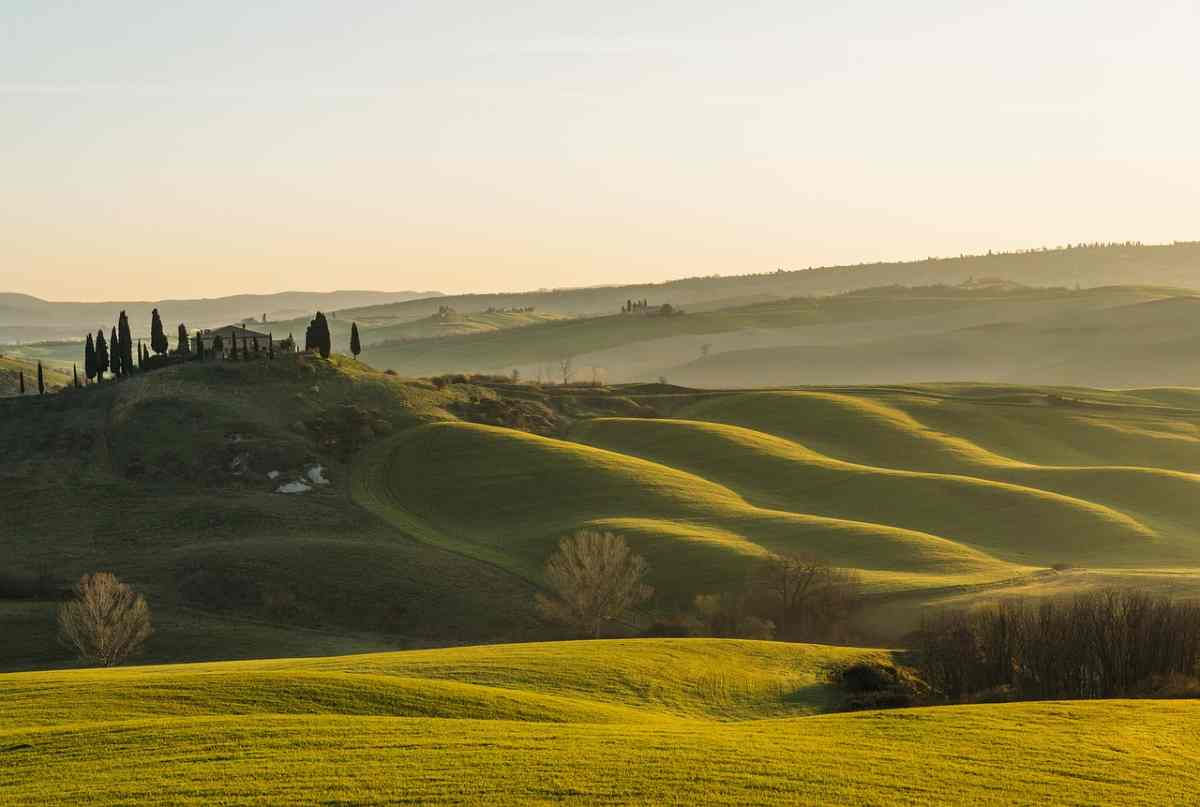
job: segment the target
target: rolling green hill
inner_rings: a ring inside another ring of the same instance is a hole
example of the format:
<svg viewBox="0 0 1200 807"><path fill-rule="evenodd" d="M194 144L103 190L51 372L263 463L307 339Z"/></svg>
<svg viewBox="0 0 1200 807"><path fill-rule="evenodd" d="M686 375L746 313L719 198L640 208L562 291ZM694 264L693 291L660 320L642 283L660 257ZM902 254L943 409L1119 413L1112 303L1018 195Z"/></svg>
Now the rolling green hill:
<svg viewBox="0 0 1200 807"><path fill-rule="evenodd" d="M830 714L842 697L828 679L834 668L879 651L723 640L642 640L497 646L328 658L0 675L0 802L50 805L111 803L242 804L294 802L526 804L530 803L897 804L1101 803L1116 805L1187 803L1200 783L1200 753L1194 741L1200 717L1187 701L1126 701L987 705Z"/></svg>
<svg viewBox="0 0 1200 807"><path fill-rule="evenodd" d="M873 641L898 642L928 603L984 601L1010 591L1073 590L1131 581L1148 588L1200 597L1200 529L1193 504L1200 489L1200 391L1184 388L1111 391L1075 388L951 384L704 392L658 384L615 386L519 384L482 379L429 382L385 374L348 359L285 355L275 361L190 363L69 394L2 401L0 483L6 492L6 529L0 535L0 624L6 636L0 666L9 669L67 662L53 635L53 595L34 585L46 576L61 588L83 572L111 569L148 595L159 627L147 659L163 661L341 653L467 640L525 640L557 636L532 607L545 560L563 534L588 526L618 532L649 560L656 597L633 622L688 607L697 594L737 590L754 562L769 552L803 551L860 573L873 599L858 628ZM301 494L276 492L299 481Z"/></svg>
<svg viewBox="0 0 1200 807"><path fill-rule="evenodd" d="M547 323L519 329L368 346L363 357L374 365L414 375L469 371L506 373L515 367L526 377L560 381L562 360L570 358L576 378L633 381L666 377L676 382L709 387L962 380L1123 386L1159 383L1200 384L1196 360L1200 345L1200 297L1186 290L1132 286L1078 290L1013 287L878 287L829 297L804 297L668 316L618 314Z"/></svg>

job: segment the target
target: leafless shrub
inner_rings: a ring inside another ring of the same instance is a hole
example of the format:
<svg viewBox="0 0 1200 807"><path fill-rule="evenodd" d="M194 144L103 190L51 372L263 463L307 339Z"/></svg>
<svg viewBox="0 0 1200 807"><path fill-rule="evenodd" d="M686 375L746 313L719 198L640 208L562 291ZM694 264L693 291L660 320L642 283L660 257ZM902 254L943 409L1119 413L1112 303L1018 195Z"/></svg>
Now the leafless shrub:
<svg viewBox="0 0 1200 807"><path fill-rule="evenodd" d="M547 562L545 570L546 583L555 596L537 595L538 606L546 617L574 628L582 636L597 638L604 622L618 619L627 611L650 597L654 590L642 582L648 568L643 558L632 553L623 538L610 533L586 530L561 540L557 549Z"/></svg>
<svg viewBox="0 0 1200 807"><path fill-rule="evenodd" d="M143 597L134 592L111 573L100 572L93 575L84 575L75 586L73 600L62 604L58 610L59 637L64 644L74 649L85 662L114 667L140 648L152 632L149 609Z"/></svg>

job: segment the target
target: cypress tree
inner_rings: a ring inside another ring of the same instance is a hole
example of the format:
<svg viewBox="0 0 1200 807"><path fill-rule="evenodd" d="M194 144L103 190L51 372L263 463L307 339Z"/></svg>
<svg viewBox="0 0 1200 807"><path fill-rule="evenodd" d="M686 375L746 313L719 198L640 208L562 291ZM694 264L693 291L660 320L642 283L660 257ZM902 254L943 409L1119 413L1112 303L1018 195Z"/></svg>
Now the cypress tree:
<svg viewBox="0 0 1200 807"><path fill-rule="evenodd" d="M357 358L361 352L361 344L356 322L352 324L350 343L350 349L353 356Z"/></svg>
<svg viewBox="0 0 1200 807"><path fill-rule="evenodd" d="M143 346L139 338L137 345L137 358L136 365L139 371L143 370L144 362Z"/></svg>
<svg viewBox="0 0 1200 807"><path fill-rule="evenodd" d="M253 348L256 355L260 350L260 346L259 341L257 335L253 339Z"/></svg>
<svg viewBox="0 0 1200 807"><path fill-rule="evenodd" d="M232 334L232 345L230 353L230 357L235 360L238 358L238 345L236 331Z"/></svg>
<svg viewBox="0 0 1200 807"><path fill-rule="evenodd" d="M125 375L131 374L133 367L133 342L130 331L129 323L125 311L122 311L119 316L118 327L120 342L122 350L122 368Z"/></svg>
<svg viewBox="0 0 1200 807"><path fill-rule="evenodd" d="M169 350L169 344L163 328L162 320L157 309L152 309L151 335L150 346L154 353L160 355L166 354Z"/></svg>
<svg viewBox="0 0 1200 807"><path fill-rule="evenodd" d="M96 367L97 379L102 382L104 377L104 373L108 371L110 367L110 359L108 350L103 331L102 329L97 332L95 345L96 359Z"/></svg>
<svg viewBox="0 0 1200 807"><path fill-rule="evenodd" d="M327 319L323 313L317 312L316 316L313 322L314 334L314 346L319 352L322 357L328 359L331 352L331 338L330 331Z"/></svg>
<svg viewBox="0 0 1200 807"><path fill-rule="evenodd" d="M180 355L184 355L190 352L189 345L189 335L185 324L180 323L178 327L178 345L177 350Z"/></svg>
<svg viewBox="0 0 1200 807"><path fill-rule="evenodd" d="M97 358L93 336L89 333L86 340L85 347L85 380L89 383L95 379L97 374Z"/></svg>
<svg viewBox="0 0 1200 807"><path fill-rule="evenodd" d="M24 379L23 370L19 370L19 394L24 396L25 392L25 384Z"/></svg>
<svg viewBox="0 0 1200 807"><path fill-rule="evenodd" d="M125 369L123 365L123 354L116 327L113 327L111 333L109 343L110 364L112 375L116 378L123 376Z"/></svg>
<svg viewBox="0 0 1200 807"><path fill-rule="evenodd" d="M268 338L268 358L269 360L274 358L274 346L273 333L269 333Z"/></svg>
<svg viewBox="0 0 1200 807"><path fill-rule="evenodd" d="M42 364L40 360L37 365L37 378L39 395L45 395L45 387Z"/></svg>
<svg viewBox="0 0 1200 807"><path fill-rule="evenodd" d="M77 390L80 386L77 365L73 363L73 385Z"/></svg>

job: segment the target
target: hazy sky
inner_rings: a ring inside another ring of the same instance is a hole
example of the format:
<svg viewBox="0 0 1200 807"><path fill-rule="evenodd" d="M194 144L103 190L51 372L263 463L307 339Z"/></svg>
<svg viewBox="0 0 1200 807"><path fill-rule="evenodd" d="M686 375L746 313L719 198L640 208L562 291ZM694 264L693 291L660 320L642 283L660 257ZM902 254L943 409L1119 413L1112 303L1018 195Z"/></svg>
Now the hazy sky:
<svg viewBox="0 0 1200 807"><path fill-rule="evenodd" d="M0 15L0 289L59 299L152 298L331 288L486 290L622 282L1109 239L1155 242L1200 238L1200 5L1193 0L1006 2L714 2L386 2L289 0L283 3L2 0Z"/></svg>

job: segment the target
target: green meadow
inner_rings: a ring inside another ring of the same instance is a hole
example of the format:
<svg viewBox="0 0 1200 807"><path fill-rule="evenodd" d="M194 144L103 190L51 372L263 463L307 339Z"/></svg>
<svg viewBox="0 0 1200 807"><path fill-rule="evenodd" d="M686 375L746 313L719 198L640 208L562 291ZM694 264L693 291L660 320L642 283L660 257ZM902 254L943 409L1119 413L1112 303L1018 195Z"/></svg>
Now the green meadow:
<svg viewBox="0 0 1200 807"><path fill-rule="evenodd" d="M899 644L929 604L987 602L1011 593L1079 591L1128 580L1151 590L1200 596L1200 536L1193 503L1200 492L1200 394L1190 387L1125 390L966 384L706 391L659 385L536 385L477 379L434 383L390 375L349 359L299 356L272 361L189 364L37 400L6 400L2 441L8 525L0 540L7 563L0 615L6 638L0 666L13 670L69 661L54 639L53 600L30 590L40 575L62 588L85 572L109 568L147 595L160 628L144 659L150 662L334 654L467 641L528 641L560 635L533 608L545 561L561 537L584 527L617 532L648 560L655 596L633 623L690 607L696 595L737 591L756 562L771 552L804 552L860 574L872 598L857 627L870 642ZM324 482L293 496L275 492L320 465Z"/></svg>
<svg viewBox="0 0 1200 807"><path fill-rule="evenodd" d="M323 658L8 674L0 677L0 802L15 804L473 803L880 804L1068 804L1157 805L1189 802L1200 784L1199 712L1187 701L1060 702L943 707L856 713L839 712L841 695L829 675L851 660L883 657L883 651L727 640L634 640L490 646Z"/></svg>

